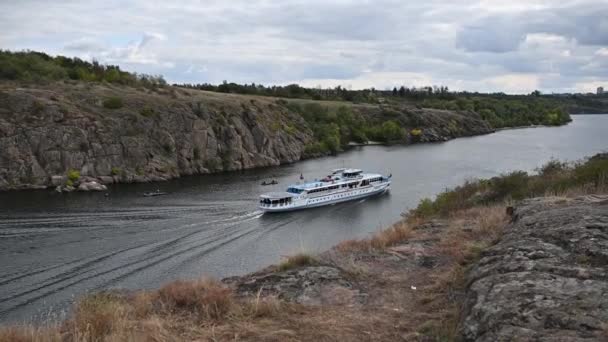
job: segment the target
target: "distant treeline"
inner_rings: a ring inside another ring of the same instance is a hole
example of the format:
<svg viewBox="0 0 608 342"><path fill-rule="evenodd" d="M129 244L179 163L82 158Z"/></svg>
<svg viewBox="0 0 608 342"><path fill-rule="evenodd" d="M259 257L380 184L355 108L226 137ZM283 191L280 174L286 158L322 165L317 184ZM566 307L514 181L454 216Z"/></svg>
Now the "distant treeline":
<svg viewBox="0 0 608 342"><path fill-rule="evenodd" d="M378 90L373 88L360 90L352 90L338 86L334 88L309 88L303 87L297 84L292 84L284 86L265 86L261 84L241 84L224 82L216 86L208 83L198 84L172 84L180 87L218 92L279 97L317 100L346 101L364 103L377 103L381 102L383 98L389 97L409 99L414 100L422 100L427 98L454 99L458 96L458 93L450 92L446 86L434 87L408 88L403 86L392 90Z"/></svg>
<svg viewBox="0 0 608 342"><path fill-rule="evenodd" d="M122 71L119 66L101 64L96 61L88 62L76 57L72 58L61 56L53 57L41 52L29 51L15 52L0 50L0 79L39 82L71 79L72 80L106 82L133 86L154 87L166 85L166 81L160 76L153 76Z"/></svg>
<svg viewBox="0 0 608 342"><path fill-rule="evenodd" d="M386 104L396 104L409 103L421 108L431 108L458 111L467 111L476 112L494 128L535 125L559 125L571 121L566 109L567 101L550 96L545 96L536 91L529 95L507 95L503 93L488 94L465 92L450 92L447 86L412 88L402 87L389 90L366 89L362 90L351 90L340 87L326 89L302 87L296 84L284 86L266 86L258 84L241 84L224 82L220 85L204 84L175 84L175 86L218 92L318 100L347 101L363 103ZM571 104L575 102L570 99Z"/></svg>

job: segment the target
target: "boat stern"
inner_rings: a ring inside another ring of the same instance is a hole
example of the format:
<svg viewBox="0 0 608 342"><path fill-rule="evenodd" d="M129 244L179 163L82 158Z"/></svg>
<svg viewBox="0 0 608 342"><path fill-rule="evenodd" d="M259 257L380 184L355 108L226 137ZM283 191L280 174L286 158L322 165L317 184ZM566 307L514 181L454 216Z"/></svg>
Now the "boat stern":
<svg viewBox="0 0 608 342"><path fill-rule="evenodd" d="M293 210L295 208L295 204L294 199L295 195L291 193L287 192L271 192L260 195L259 207L261 211L268 212L277 212Z"/></svg>

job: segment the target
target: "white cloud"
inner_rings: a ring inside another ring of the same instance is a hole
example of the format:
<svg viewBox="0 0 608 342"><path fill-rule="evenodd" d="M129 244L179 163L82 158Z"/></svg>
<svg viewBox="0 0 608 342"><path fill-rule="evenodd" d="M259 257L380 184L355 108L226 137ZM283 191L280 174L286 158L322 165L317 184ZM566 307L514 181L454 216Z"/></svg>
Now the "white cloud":
<svg viewBox="0 0 608 342"><path fill-rule="evenodd" d="M512 0L508 2L491 0L417 1L385 0L333 0L253 1L185 0L178 3L142 0L95 0L84 2L65 0L0 1L0 46L6 49L31 49L118 64L131 71L165 75L170 82L220 82L224 80L270 84L301 83L308 85L350 85L354 88L369 87L383 88L398 85L447 85L451 88L479 91L529 92L536 85L546 92L574 89L594 78L608 79L608 2L589 0Z"/></svg>
<svg viewBox="0 0 608 342"><path fill-rule="evenodd" d="M604 47L599 49L594 53L599 56L608 57L608 48Z"/></svg>

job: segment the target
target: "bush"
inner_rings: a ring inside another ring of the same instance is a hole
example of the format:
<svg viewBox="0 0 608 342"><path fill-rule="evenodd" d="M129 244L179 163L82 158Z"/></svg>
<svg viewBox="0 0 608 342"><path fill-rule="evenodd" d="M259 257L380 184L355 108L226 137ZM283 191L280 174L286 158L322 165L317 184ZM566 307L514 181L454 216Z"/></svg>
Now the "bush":
<svg viewBox="0 0 608 342"><path fill-rule="evenodd" d="M554 159L552 159L540 168L538 170L539 174L543 176L548 176L556 174L563 172L566 168L567 164Z"/></svg>
<svg viewBox="0 0 608 342"><path fill-rule="evenodd" d="M108 98L103 101L103 106L108 109L118 109L123 107L123 102L121 98L119 97L114 96Z"/></svg>
<svg viewBox="0 0 608 342"><path fill-rule="evenodd" d="M312 265L316 263L315 258L308 254L300 253L289 257L278 266L278 271L284 271L295 268L299 267Z"/></svg>
<svg viewBox="0 0 608 342"><path fill-rule="evenodd" d="M420 129L412 129L410 132L411 135L414 136L420 136L422 134L422 130Z"/></svg>
<svg viewBox="0 0 608 342"><path fill-rule="evenodd" d="M72 182L72 183L78 181L80 178L80 173L79 171L74 169L70 169L67 174L68 180Z"/></svg>
<svg viewBox="0 0 608 342"><path fill-rule="evenodd" d="M121 174L122 170L120 168L116 167L112 167L111 170L111 175L116 176Z"/></svg>

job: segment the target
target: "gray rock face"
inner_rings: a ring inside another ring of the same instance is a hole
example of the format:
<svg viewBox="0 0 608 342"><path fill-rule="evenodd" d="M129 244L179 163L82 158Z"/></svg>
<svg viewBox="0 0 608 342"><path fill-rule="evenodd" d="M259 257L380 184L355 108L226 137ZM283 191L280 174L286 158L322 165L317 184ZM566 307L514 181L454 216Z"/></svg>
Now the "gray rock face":
<svg viewBox="0 0 608 342"><path fill-rule="evenodd" d="M480 261L474 265L469 275L463 329L466 341L607 341L608 335L608 196L587 196L571 200L548 198L526 200L514 208L513 221L508 227L500 242L483 253Z"/></svg>
<svg viewBox="0 0 608 342"><path fill-rule="evenodd" d="M59 82L51 85L38 85L34 88L21 88L0 85L0 190L40 187L46 185L60 186L66 182L65 176L71 168L78 171L82 177L90 176L105 184L121 182L143 182L168 179L185 175L277 165L296 161L301 158L306 144L312 139L312 132L308 129L300 116L274 104L274 99L251 100L247 97L208 94L203 92L174 91L173 95L132 88L96 84ZM103 108L103 99L116 95L123 100L124 106L118 109ZM301 129L289 133L275 128L288 124ZM153 110L141 111L145 107Z"/></svg>
<svg viewBox="0 0 608 342"><path fill-rule="evenodd" d="M281 272L263 272L242 277L227 278L223 281L234 285L237 293L244 296L255 296L259 293L263 296L276 296L281 299L302 304L308 304L312 305L348 303L360 302L363 296L353 283L347 280L338 268L320 265L318 266L307 266Z"/></svg>

